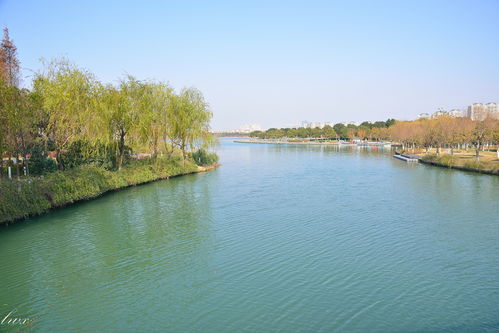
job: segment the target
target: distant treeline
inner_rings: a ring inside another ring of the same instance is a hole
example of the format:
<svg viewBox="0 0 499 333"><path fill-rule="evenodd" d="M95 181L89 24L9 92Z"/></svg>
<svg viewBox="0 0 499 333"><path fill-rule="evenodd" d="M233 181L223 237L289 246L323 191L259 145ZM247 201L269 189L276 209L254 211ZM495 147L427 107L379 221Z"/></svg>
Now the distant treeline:
<svg viewBox="0 0 499 333"><path fill-rule="evenodd" d="M453 153L453 148L463 148L474 147L478 158L478 153L482 148L499 144L499 120L490 118L480 121L473 121L468 118L455 118L447 116L443 116L435 119L424 119L412 121L397 121L390 119L386 121L364 122L357 126L352 124L346 125L339 123L332 126L325 126L321 128L272 128L266 131L257 131L250 133L251 137L266 139L297 138L310 138L322 140L351 140L355 139L379 141L386 140L401 142L403 149L423 148L427 150L435 147L438 155L442 147L450 148Z"/></svg>
<svg viewBox="0 0 499 333"><path fill-rule="evenodd" d="M249 134L253 137L270 139L283 138L309 138L332 139L342 139L347 140L357 138L363 138L376 140L380 140L390 138L388 128L396 122L394 119L389 119L385 121L364 122L359 125L338 123L333 126L326 125L322 128L306 128L302 127L298 128L271 128L266 131L255 131Z"/></svg>
<svg viewBox="0 0 499 333"><path fill-rule="evenodd" d="M434 119L423 119L412 121L397 121L390 129L390 137L402 143L403 148L423 148L427 151L431 148L435 148L438 155L442 147L450 148L452 153L455 148L463 148L474 147L478 158L480 149L499 144L499 120L490 118L487 118L481 121L473 121L469 118L444 116Z"/></svg>
<svg viewBox="0 0 499 333"><path fill-rule="evenodd" d="M212 114L201 92L194 88L185 88L177 92L166 83L140 80L127 75L116 85L100 83L90 71L78 67L65 59L58 59L44 63L44 69L34 75L31 89L19 88L19 65L16 48L5 28L0 50L0 154L0 177L5 173L4 166L8 163L17 167L18 175L20 162L28 174L30 169L39 174L56 168L61 170L84 164L103 166L107 169L120 169L135 152L144 153L154 158L160 153L170 156L176 151L184 159L193 157L191 153L210 143L209 124ZM215 158L199 152L196 159Z"/></svg>

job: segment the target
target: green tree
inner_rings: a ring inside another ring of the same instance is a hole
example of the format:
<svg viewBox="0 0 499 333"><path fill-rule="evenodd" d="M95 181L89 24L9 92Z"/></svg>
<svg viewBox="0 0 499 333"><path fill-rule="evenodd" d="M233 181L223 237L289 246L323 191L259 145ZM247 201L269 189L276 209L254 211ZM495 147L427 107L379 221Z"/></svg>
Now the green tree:
<svg viewBox="0 0 499 333"><path fill-rule="evenodd" d="M213 114L209 111L209 107L200 91L194 88L183 88L177 97L172 99L168 121L168 131L173 144L181 149L184 162L187 155L187 150L194 147L205 146L213 140L209 131L209 123Z"/></svg>
<svg viewBox="0 0 499 333"><path fill-rule="evenodd" d="M336 133L338 137L339 138L343 138L343 139L348 137L347 130L345 125L341 123L338 123L334 125L333 128Z"/></svg>
<svg viewBox="0 0 499 333"><path fill-rule="evenodd" d="M92 113L93 93L95 82L93 75L85 70L78 68L64 59L59 60L55 60L45 65L44 71L37 74L34 83L34 91L41 96L43 108L48 116L47 130L57 152L57 160L59 169L65 169L60 154L74 141L83 137L92 137L90 130L90 125L96 117Z"/></svg>
<svg viewBox="0 0 499 333"><path fill-rule="evenodd" d="M116 167L120 171L124 163L127 150L134 142L134 138L132 135L138 126L139 118L143 105L141 105L144 88L141 82L130 76L121 81L118 88L111 85L104 87L101 92L101 107L102 111L100 113L102 121L104 140L109 143L113 144L116 148Z"/></svg>

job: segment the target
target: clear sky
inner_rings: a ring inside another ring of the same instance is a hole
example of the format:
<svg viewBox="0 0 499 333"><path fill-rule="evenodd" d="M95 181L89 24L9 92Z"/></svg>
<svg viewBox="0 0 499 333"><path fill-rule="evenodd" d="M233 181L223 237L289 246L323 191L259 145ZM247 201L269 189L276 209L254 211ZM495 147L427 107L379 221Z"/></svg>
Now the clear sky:
<svg viewBox="0 0 499 333"><path fill-rule="evenodd" d="M24 76L41 68L40 58L67 57L78 65L92 71L102 82L115 82L126 73L136 76L169 82L173 87L195 86L203 92L214 114L212 125L213 129L231 129L247 123L257 123L267 127L298 123L302 120L340 122L345 121L382 120L389 118L414 119L420 112L434 112L439 106L446 109L463 108L474 102L499 102L499 0L365 1L148 1L34 1L0 0L0 25L8 27L17 46Z"/></svg>

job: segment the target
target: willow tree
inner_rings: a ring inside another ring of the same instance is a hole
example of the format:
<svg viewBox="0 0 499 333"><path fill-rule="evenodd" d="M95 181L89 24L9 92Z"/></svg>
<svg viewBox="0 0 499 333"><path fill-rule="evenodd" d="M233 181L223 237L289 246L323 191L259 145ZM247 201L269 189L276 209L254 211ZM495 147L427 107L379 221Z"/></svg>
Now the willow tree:
<svg viewBox="0 0 499 333"><path fill-rule="evenodd" d="M115 145L116 149L116 156L115 161L116 167L120 170L124 164L126 151L137 139L133 136L137 129L143 107L142 100L144 93L144 85L130 75L120 82L118 88L110 85L103 88L99 98L101 102L100 115L102 130L101 134L107 141Z"/></svg>
<svg viewBox="0 0 499 333"><path fill-rule="evenodd" d="M194 88L184 88L173 100L172 106L170 109L170 116L168 121L169 125L170 137L173 139L172 144L177 145L182 152L183 159L185 161L188 150L196 146L201 146L211 141L211 136L209 132L209 123L212 117L208 104L200 91Z"/></svg>
<svg viewBox="0 0 499 333"><path fill-rule="evenodd" d="M157 156L159 149L159 144L160 140L163 140L166 146L168 139L168 123L173 90L167 84L161 83L147 82L143 84L143 92L140 99L140 103L141 115L137 125L138 135L142 142L148 144L153 157ZM168 152L168 147L165 148Z"/></svg>
<svg viewBox="0 0 499 333"><path fill-rule="evenodd" d="M26 89L19 89L14 86L9 86L2 92L4 115L5 137L4 139L5 147L10 154L16 157L16 166L17 174L19 177L19 165L17 158L22 155L22 162L27 174L29 174L29 170L27 158L36 135L37 114L36 109L33 104L32 94Z"/></svg>
<svg viewBox="0 0 499 333"><path fill-rule="evenodd" d="M61 154L72 142L81 138L88 137L90 133L90 124L95 118L93 111L92 104L95 82L93 75L87 71L79 68L64 59L55 60L45 65L45 69L36 75L34 82L34 91L41 96L42 104L44 109L48 116L48 120L47 129L56 149L57 154L56 158L60 169L64 169L63 160Z"/></svg>

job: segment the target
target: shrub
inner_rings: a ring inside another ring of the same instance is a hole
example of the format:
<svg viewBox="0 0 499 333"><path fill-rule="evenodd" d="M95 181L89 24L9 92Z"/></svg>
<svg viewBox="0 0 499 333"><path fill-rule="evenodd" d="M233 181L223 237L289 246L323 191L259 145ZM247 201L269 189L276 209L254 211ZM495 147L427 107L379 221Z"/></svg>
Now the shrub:
<svg viewBox="0 0 499 333"><path fill-rule="evenodd" d="M72 168L84 165L92 165L104 168L110 170L115 168L116 147L114 145L102 143L101 142L93 143L83 140L79 140L74 142L69 146L68 150L61 155L62 162L65 168ZM128 158L129 154L124 157Z"/></svg>
<svg viewBox="0 0 499 333"><path fill-rule="evenodd" d="M435 154L426 154L428 155L424 155L422 158L424 161L435 162L437 158L437 155Z"/></svg>
<svg viewBox="0 0 499 333"><path fill-rule="evenodd" d="M196 164L200 166L212 165L218 162L218 156L214 153L210 153L208 152L204 149L200 149L195 152L191 154L192 157Z"/></svg>
<svg viewBox="0 0 499 333"><path fill-rule="evenodd" d="M481 162L479 162L475 161L465 162L464 166L471 169L482 169L482 170L486 169L485 164Z"/></svg>
<svg viewBox="0 0 499 333"><path fill-rule="evenodd" d="M449 155L445 155L440 157L435 160L439 163L443 164L447 166L451 166L453 163L453 157Z"/></svg>
<svg viewBox="0 0 499 333"><path fill-rule="evenodd" d="M33 150L31 155L28 161L29 170L31 175L40 175L48 173L56 170L57 168L56 162L52 158L48 158L44 155L42 147L35 147Z"/></svg>

